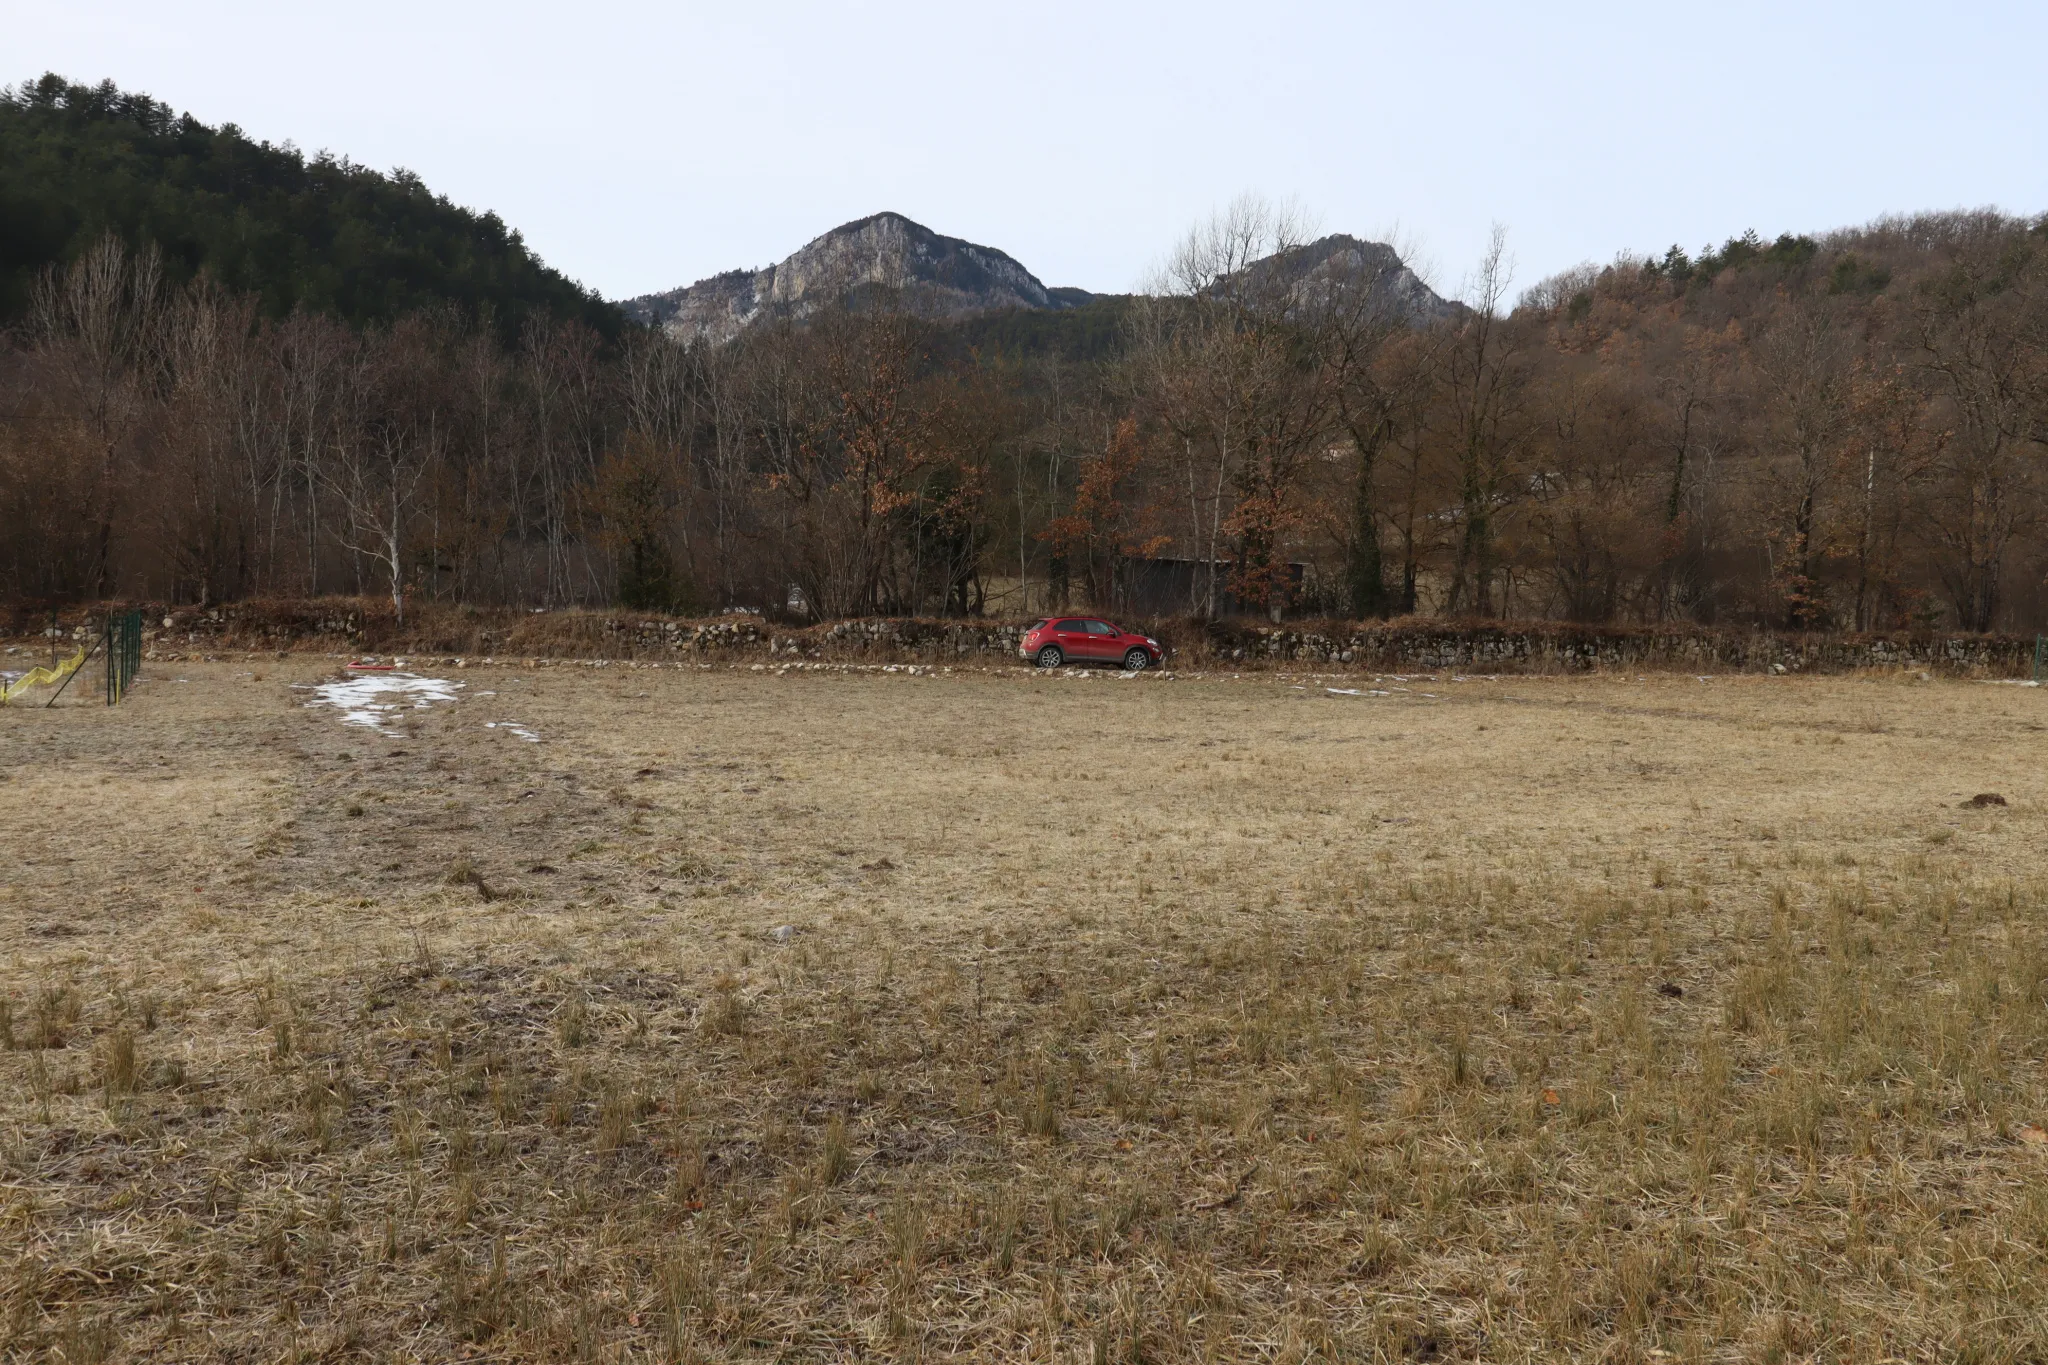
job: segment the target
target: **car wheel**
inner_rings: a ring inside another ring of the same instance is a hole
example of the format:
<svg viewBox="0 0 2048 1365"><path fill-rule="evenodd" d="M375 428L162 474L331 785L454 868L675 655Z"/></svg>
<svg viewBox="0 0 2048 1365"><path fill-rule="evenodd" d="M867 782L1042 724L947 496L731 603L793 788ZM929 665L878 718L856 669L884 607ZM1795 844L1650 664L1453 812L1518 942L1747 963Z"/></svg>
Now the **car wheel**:
<svg viewBox="0 0 2048 1365"><path fill-rule="evenodd" d="M1140 672L1150 666L1150 657L1144 649L1134 647L1128 651L1124 658L1124 668L1131 672Z"/></svg>
<svg viewBox="0 0 2048 1365"><path fill-rule="evenodd" d="M1058 646L1047 645L1039 650L1036 656L1036 665L1042 669L1054 669L1060 667L1065 659L1063 653Z"/></svg>

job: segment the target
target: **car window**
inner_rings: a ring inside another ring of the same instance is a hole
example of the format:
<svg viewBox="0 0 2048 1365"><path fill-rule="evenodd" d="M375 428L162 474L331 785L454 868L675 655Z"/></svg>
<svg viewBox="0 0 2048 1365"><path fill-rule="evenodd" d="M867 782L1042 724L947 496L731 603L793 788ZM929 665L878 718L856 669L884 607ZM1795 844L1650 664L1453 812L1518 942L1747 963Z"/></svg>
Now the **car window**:
<svg viewBox="0 0 2048 1365"><path fill-rule="evenodd" d="M1085 627L1082 622L1075 620L1059 620L1055 627L1056 631L1064 633L1085 633Z"/></svg>
<svg viewBox="0 0 2048 1365"><path fill-rule="evenodd" d="M1100 621L1089 621L1087 626L1090 633L1098 635L1114 635L1118 632L1112 626Z"/></svg>

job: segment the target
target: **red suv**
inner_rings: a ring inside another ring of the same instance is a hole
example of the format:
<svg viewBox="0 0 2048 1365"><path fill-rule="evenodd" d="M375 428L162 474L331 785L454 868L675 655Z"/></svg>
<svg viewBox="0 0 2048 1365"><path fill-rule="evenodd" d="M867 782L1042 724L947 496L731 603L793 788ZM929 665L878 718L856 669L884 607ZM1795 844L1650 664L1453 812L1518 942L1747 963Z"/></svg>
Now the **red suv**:
<svg viewBox="0 0 2048 1365"><path fill-rule="evenodd" d="M1084 617L1059 617L1038 620L1022 636L1020 654L1042 668L1057 668L1064 664L1113 663L1134 672L1159 665L1164 653L1157 639L1124 631L1100 619Z"/></svg>

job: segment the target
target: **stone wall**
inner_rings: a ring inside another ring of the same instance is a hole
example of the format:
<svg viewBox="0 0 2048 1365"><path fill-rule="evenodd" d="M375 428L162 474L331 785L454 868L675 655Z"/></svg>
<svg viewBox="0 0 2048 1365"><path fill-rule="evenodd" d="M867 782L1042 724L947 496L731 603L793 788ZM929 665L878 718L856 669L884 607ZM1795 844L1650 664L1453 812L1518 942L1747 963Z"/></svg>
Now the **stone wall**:
<svg viewBox="0 0 2048 1365"><path fill-rule="evenodd" d="M419 607L400 625L388 603L350 599L239 603L205 609L146 604L145 650L163 658L233 651L313 650L492 657L659 659L790 659L961 662L1014 662L1025 622L883 619L794 628L747 614L695 620L627 613ZM1641 669L1697 672L1839 672L1870 668L1906 668L1974 676L2027 676L2032 670L2034 640L2015 636L1814 635L1692 628L1581 627L1558 623L1490 624L1413 619L1388 623L1295 623L1271 627L1246 623L1158 622L1149 627L1169 648L1168 668L1211 669L1283 666L1404 672L1563 672ZM9 633L16 644L43 642L49 618L18 614ZM94 613L73 610L60 616L59 635L79 639L93 627Z"/></svg>
<svg viewBox="0 0 2048 1365"><path fill-rule="evenodd" d="M1518 625L1464 625L1413 621L1366 626L1212 628L1208 646L1215 662L1330 664L1401 671L1542 672L1643 669L1701 672L1840 672L1871 668L1914 668L1960 674L2016 677L2032 671L2034 640L2008 636L1839 635L1681 629L1578 627L1553 623Z"/></svg>

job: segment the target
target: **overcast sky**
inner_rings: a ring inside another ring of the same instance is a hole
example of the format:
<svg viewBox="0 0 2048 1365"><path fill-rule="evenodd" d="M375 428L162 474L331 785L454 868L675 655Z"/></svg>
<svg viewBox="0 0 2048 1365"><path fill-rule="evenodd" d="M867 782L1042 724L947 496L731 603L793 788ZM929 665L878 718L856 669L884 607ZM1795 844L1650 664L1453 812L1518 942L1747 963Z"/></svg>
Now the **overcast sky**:
<svg viewBox="0 0 2048 1365"><path fill-rule="evenodd" d="M837 223L892 208L945 233L1004 248L1047 283L1116 292L1138 285L1188 226L1245 191L1299 204L1322 231L1399 238L1443 291L1456 292L1495 220L1508 227L1519 287L1574 263L1758 231L1821 231L1897 211L1991 205L2022 213L2048 209L2048 3L1730 3L1693 5L1478 3L952 3L443 3L259 4L212 0L0 0L0 82L56 71L80 81L107 79L251 135L415 171L457 203L496 210L551 264L614 298L669 288L727 268L770 264Z"/></svg>

